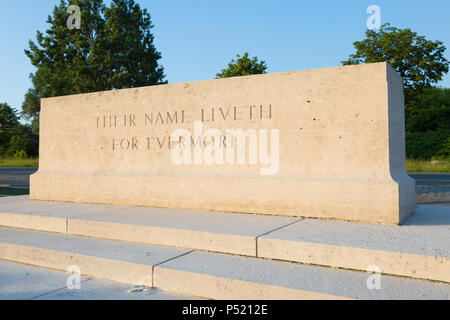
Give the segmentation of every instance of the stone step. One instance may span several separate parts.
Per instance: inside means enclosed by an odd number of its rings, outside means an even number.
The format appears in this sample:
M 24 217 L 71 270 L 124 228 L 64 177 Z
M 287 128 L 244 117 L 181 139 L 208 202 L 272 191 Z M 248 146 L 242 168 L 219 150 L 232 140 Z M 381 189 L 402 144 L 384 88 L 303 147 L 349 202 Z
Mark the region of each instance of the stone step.
M 414 214 L 407 218 L 401 226 L 374 225 L 348 222 L 311 219 L 307 219 L 274 231 L 258 238 L 258 257 L 284 260 L 358 270 L 367 270 L 369 265 L 377 266 L 382 273 L 402 276 L 440 281 L 450 282 L 450 207 L 417 206 Z
M 69 275 L 67 272 L 32 266 L 14 262 L 0 260 L 0 300 L 190 300 L 198 300 L 191 296 L 184 296 L 163 291 L 159 289 L 146 287 L 145 286 L 135 287 L 128 284 L 102 279 L 91 278 L 84 276 Z
M 203 250 L 252 256 L 256 256 L 256 237 L 291 223 L 302 220 L 298 218 L 216 212 L 209 212 L 142 207 L 38 201 L 30 200 L 26 195 L 16 197 L 0 198 L 0 226 L 12 227 L 109 239 Z
M 401 226 L 392 226 L 336 221 L 261 215 L 194 211 L 157 208 L 38 201 L 29 200 L 27 196 L 0 198 L 0 226 L 85 236 L 99 238 L 232 254 L 364 271 L 371 266 L 376 266 L 382 273 L 422 279 L 450 282 L 450 208 L 446 207 L 418 206 L 414 214 L 405 220 Z
M 66 271 L 69 266 L 77 266 L 83 275 L 126 283 L 133 285 L 142 284 L 177 293 L 215 299 L 447 299 L 450 293 L 450 284 L 383 275 L 379 279 L 379 289 L 369 289 L 367 283 L 378 283 L 372 279 L 378 276 L 356 271 L 336 269 L 318 266 L 240 256 L 126 242 L 19 229 L 0 227 L 0 259 L 47 268 Z

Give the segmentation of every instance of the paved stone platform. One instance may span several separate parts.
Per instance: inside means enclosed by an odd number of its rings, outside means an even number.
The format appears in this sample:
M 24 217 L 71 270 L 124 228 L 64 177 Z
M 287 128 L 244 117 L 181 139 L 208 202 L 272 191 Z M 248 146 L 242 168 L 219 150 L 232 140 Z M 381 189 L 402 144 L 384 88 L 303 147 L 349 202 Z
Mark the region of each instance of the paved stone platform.
M 450 284 L 382 275 L 380 279 L 379 289 L 370 290 L 367 285 L 370 274 L 361 272 L 241 256 L 140 244 L 126 242 L 11 228 L 0 228 L 0 259 L 64 271 L 70 266 L 77 266 L 83 275 L 125 283 L 132 285 L 140 284 L 175 293 L 213 299 L 442 299 L 446 299 L 450 293 Z
M 380 268 L 382 273 L 422 279 L 450 282 L 450 209 L 445 207 L 418 206 L 414 214 L 399 226 L 390 226 L 315 219 L 309 219 L 214 212 L 204 212 L 156 208 L 115 206 L 39 201 L 29 200 L 27 196 L 0 198 L 0 222 L 1 226 L 147 244 L 180 248 L 188 250 L 201 250 L 333 267 L 366 271 L 369 266 L 376 265 Z

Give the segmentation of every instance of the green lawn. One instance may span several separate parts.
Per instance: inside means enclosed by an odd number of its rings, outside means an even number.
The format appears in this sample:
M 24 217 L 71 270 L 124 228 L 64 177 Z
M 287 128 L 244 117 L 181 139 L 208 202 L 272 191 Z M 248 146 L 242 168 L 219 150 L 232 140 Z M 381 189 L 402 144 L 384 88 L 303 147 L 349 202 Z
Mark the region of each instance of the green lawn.
M 38 158 L 20 159 L 14 159 L 0 158 L 0 167 L 38 167 Z
M 450 173 L 450 160 L 444 161 L 443 160 L 437 161 L 422 160 L 406 159 L 406 166 L 407 172 L 431 172 Z

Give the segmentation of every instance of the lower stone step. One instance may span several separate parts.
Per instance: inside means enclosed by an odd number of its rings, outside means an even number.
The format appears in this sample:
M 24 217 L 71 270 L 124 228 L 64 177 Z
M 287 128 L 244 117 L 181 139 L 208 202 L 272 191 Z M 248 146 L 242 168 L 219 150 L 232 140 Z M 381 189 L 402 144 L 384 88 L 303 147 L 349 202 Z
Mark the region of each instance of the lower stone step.
M 37 267 L 9 261 L 0 260 L 0 301 L 3 300 L 198 300 L 198 298 L 166 292 L 159 289 L 144 286 L 134 287 L 128 284 L 103 279 L 99 279 L 82 276 L 70 275 L 66 272 L 57 270 L 50 270 L 45 268 Z
M 141 284 L 155 287 L 172 292 L 214 299 L 448 299 L 450 292 L 450 284 L 365 273 L 361 272 L 256 258 L 133 243 L 10 228 L 0 228 L 0 259 L 65 271 L 72 266 L 77 266 L 83 275 L 132 284 Z
M 450 207 L 418 206 L 414 214 L 405 220 L 401 226 L 391 226 L 323 220 L 217 212 L 208 212 L 141 207 L 119 206 L 42 201 L 29 200 L 28 196 L 0 198 L 0 226 L 19 228 L 124 241 L 166 246 L 273 259 L 364 271 L 375 265 L 381 273 L 450 283 Z

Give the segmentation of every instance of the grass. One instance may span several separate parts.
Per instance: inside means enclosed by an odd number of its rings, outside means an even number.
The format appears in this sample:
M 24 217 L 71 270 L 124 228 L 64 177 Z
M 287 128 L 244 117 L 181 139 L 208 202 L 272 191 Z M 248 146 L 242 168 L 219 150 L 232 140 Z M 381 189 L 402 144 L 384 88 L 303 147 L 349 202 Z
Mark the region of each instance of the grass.
M 0 167 L 38 167 L 38 158 L 19 159 L 1 158 L 0 159 Z
M 5 196 L 12 196 L 25 195 L 29 194 L 29 189 L 22 189 L 10 188 L 0 187 L 0 197 Z
M 446 173 L 450 173 L 450 160 L 445 161 L 443 160 L 436 161 L 424 160 L 406 159 L 406 168 L 407 172 L 433 172 Z

